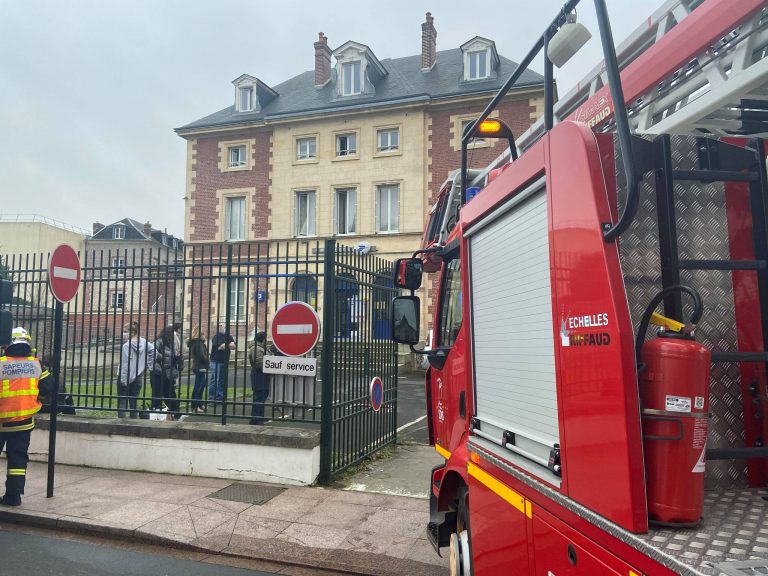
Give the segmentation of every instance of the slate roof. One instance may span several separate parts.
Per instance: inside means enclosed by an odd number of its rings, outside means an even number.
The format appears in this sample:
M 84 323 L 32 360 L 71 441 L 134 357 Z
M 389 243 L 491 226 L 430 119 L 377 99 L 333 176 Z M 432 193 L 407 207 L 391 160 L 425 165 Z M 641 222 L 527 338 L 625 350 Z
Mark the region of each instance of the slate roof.
M 333 80 L 320 89 L 314 87 L 314 70 L 307 71 L 271 88 L 279 95 L 256 112 L 236 112 L 233 104 L 222 110 L 176 129 L 180 133 L 196 129 L 240 124 L 291 116 L 297 116 L 325 111 L 329 112 L 346 110 L 373 104 L 380 106 L 411 101 L 436 100 L 480 93 L 493 94 L 504 84 L 517 67 L 516 63 L 502 56 L 494 77 L 480 81 L 463 81 L 463 54 L 460 48 L 437 52 L 436 65 L 428 72 L 421 72 L 421 55 L 393 59 L 385 59 L 380 62 L 389 73 L 375 84 L 375 95 L 366 94 L 350 97 L 334 98 L 335 85 Z M 515 87 L 543 85 L 543 76 L 528 69 L 522 74 Z
M 111 224 L 107 225 L 89 239 L 90 241 L 99 240 L 106 240 L 120 242 L 135 240 L 141 241 L 146 240 L 151 240 L 168 246 L 172 246 L 172 241 L 174 237 L 170 234 L 166 234 L 166 242 L 163 244 L 163 231 L 152 228 L 150 235 L 144 234 L 144 224 L 131 218 L 125 218 Z M 116 239 L 112 236 L 114 227 L 122 224 L 125 228 L 125 233 L 124 238 Z M 176 239 L 179 249 L 183 246 L 182 240 Z

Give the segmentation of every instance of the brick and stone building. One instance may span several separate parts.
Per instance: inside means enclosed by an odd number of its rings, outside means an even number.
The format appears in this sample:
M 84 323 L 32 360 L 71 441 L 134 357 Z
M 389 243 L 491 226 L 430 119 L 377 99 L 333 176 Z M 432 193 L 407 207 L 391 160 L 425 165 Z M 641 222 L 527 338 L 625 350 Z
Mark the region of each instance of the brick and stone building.
M 443 180 L 460 165 L 460 136 L 465 124 L 475 119 L 518 65 L 497 53 L 494 41 L 477 36 L 455 48 L 438 51 L 434 18 L 428 13 L 421 29 L 421 54 L 395 59 L 381 59 L 365 44 L 348 40 L 333 50 L 323 32 L 314 43 L 314 68 L 272 87 L 246 73 L 235 79 L 232 105 L 175 130 L 187 143 L 187 177 L 185 237 L 188 246 L 216 242 L 246 242 L 255 240 L 335 237 L 347 245 L 367 242 L 376 255 L 389 259 L 408 255 L 419 245 L 424 219 Z M 543 109 L 543 76 L 527 69 L 498 110 L 515 134 L 523 133 Z M 469 146 L 471 166 L 483 167 L 504 151 L 505 141 L 477 141 Z

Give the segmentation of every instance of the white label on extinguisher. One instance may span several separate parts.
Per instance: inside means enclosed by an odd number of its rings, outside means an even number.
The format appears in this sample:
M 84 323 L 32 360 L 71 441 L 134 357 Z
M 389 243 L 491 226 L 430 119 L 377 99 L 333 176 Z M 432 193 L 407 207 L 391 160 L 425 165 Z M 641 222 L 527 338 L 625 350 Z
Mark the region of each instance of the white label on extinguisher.
M 673 412 L 686 412 L 690 413 L 691 411 L 692 402 L 690 397 L 681 397 L 677 396 L 667 395 L 666 398 L 666 410 Z
M 705 450 L 702 450 L 701 454 L 697 462 L 692 469 L 692 473 L 705 473 Z
M 704 408 L 704 397 L 700 396 L 696 396 L 695 398 L 694 405 L 695 409 L 700 410 Z

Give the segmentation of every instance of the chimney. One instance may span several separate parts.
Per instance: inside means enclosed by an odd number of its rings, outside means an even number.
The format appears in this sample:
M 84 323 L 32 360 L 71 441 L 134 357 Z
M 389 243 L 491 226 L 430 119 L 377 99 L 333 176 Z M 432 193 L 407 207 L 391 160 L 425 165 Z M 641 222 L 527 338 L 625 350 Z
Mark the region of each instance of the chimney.
M 331 70 L 331 56 L 332 52 L 327 43 L 327 37 L 320 31 L 318 41 L 314 43 L 315 53 L 315 87 L 322 87 L 330 80 Z
M 98 222 L 94 222 L 92 226 L 92 234 L 95 235 L 99 232 L 104 229 L 105 226 L 102 223 Z
M 152 227 L 150 222 L 148 221 L 144 224 L 143 229 L 143 231 L 144 235 L 151 238 Z
M 426 21 L 421 25 L 422 29 L 422 41 L 421 64 L 421 71 L 429 71 L 436 63 L 436 41 L 437 33 L 434 24 L 434 19 L 429 11 L 426 14 Z

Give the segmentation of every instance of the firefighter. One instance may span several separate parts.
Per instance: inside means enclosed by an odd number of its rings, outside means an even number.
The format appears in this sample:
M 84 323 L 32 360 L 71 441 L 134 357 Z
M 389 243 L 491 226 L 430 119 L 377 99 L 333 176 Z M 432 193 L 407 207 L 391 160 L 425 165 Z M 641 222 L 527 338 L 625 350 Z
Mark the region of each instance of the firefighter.
M 40 410 L 41 404 L 38 398 L 39 379 L 42 372 L 39 362 L 32 354 L 31 339 L 27 331 L 22 327 L 17 327 L 12 330 L 12 342 L 0 358 L 0 380 L 2 384 L 0 391 L 0 453 L 5 447 L 7 460 L 7 473 L 5 494 L 0 500 L 0 504 L 8 506 L 19 506 L 24 489 L 31 431 L 34 427 L 34 414 Z M 42 391 L 49 396 L 51 390 Z

